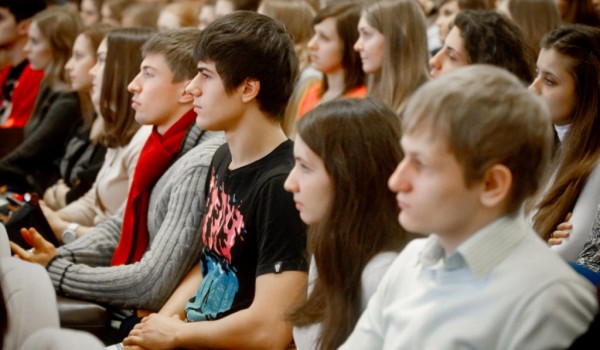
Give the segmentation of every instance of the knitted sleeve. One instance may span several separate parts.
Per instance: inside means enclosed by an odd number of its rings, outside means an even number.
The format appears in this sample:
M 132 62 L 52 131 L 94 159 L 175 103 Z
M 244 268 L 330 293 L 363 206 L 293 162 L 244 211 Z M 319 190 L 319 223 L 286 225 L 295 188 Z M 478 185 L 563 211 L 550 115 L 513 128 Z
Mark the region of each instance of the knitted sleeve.
M 151 239 L 150 247 L 139 262 L 130 265 L 93 267 L 83 264 L 74 264 L 62 259 L 53 261 L 48 269 L 58 291 L 72 297 L 103 303 L 122 308 L 139 308 L 158 311 L 192 266 L 198 261 L 201 248 L 200 225 L 204 200 L 204 187 L 212 154 L 223 141 L 221 136 L 204 141 L 201 146 L 190 151 L 169 169 L 158 183 L 154 191 L 161 191 L 157 206 L 149 216 L 165 214 L 157 232 Z M 78 262 L 78 254 L 75 254 L 75 262 Z M 103 227 L 110 224 L 106 222 Z

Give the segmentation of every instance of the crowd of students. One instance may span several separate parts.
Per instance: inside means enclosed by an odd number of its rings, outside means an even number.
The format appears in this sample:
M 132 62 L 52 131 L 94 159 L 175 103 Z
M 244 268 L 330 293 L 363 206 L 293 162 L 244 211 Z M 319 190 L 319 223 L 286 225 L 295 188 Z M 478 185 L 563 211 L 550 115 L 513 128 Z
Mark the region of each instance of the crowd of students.
M 0 349 L 71 348 L 85 343 L 90 350 L 110 345 L 115 349 L 230 348 L 289 349 L 453 349 L 458 347 L 510 349 L 580 348 L 589 341 L 598 342 L 600 283 L 600 146 L 597 135 L 600 131 L 600 1 L 524 0 L 293 0 L 185 0 L 181 1 L 117 0 L 46 1 L 0 0 L 0 199 L 0 324 Z M 59 329 L 56 295 L 106 306 L 113 320 L 110 335 L 99 340 L 83 332 Z M 32 298 L 44 304 L 37 322 L 22 322 L 32 311 L 22 306 Z M 37 208 L 45 224 L 32 220 Z

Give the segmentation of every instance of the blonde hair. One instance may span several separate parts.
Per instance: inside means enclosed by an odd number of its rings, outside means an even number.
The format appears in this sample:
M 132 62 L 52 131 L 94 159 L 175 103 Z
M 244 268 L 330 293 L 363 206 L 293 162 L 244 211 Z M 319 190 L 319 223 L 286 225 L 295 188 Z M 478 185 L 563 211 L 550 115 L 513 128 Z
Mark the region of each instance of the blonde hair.
M 393 110 L 398 113 L 402 110 L 405 102 L 412 92 L 429 79 L 429 54 L 427 45 L 426 20 L 422 10 L 415 0 L 383 0 L 367 4 L 362 14 L 369 24 L 383 34 L 385 41 L 384 57 L 381 70 L 375 74 L 369 74 L 367 82 L 368 94 L 381 100 Z

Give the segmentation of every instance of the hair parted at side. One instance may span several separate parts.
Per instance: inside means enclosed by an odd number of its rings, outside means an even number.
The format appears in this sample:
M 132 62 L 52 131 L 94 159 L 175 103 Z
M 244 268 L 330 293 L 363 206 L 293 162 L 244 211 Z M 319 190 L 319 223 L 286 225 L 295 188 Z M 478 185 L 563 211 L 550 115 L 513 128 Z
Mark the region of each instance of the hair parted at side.
M 142 47 L 142 57 L 152 54 L 159 54 L 164 56 L 166 62 L 173 74 L 173 82 L 178 82 L 193 79 L 197 72 L 197 62 L 194 58 L 194 49 L 195 43 L 201 31 L 192 27 L 186 28 L 171 29 L 159 32 L 148 39 Z
M 600 28 L 578 24 L 571 24 L 562 26 L 546 34 L 543 38 L 541 44 L 542 49 L 553 50 L 568 60 L 569 64 L 568 70 L 573 79 L 575 87 L 575 93 L 574 110 L 569 130 L 563 140 L 558 153 L 553 161 L 554 181 L 538 204 L 538 210 L 534 218 L 534 228 L 545 240 L 549 238 L 555 227 L 563 221 L 568 212 L 572 211 L 589 175 L 600 159 L 600 100 Z M 552 180 L 548 175 L 548 181 Z
M 299 121 L 297 135 L 323 162 L 326 172 L 332 180 L 333 192 L 332 204 L 322 221 L 308 228 L 308 249 L 315 261 L 318 277 L 306 302 L 299 306 L 290 316 L 290 320 L 298 326 L 319 323 L 322 328 L 317 349 L 336 349 L 342 344 L 352 331 L 361 313 L 361 281 L 363 269 L 374 256 L 385 251 L 398 251 L 408 242 L 408 236 L 397 220 L 399 211 L 394 194 L 387 188 L 387 181 L 402 158 L 402 152 L 399 144 L 400 126 L 397 115 L 380 101 L 372 98 L 360 99 L 341 98 L 318 105 Z
M 104 120 L 105 132 L 100 138 L 100 142 L 107 147 L 117 147 L 127 145 L 140 126 L 135 120 L 135 111 L 131 106 L 132 95 L 127 89 L 128 85 L 140 71 L 140 65 L 142 61 L 141 46 L 155 33 L 155 29 L 147 28 L 130 27 L 113 29 L 106 35 L 107 48 L 100 100 L 100 112 Z
M 201 31 L 194 50 L 194 58 L 196 62 L 203 61 L 214 63 L 217 71 L 223 82 L 226 92 L 230 93 L 247 79 L 254 79 L 260 81 L 260 89 L 256 99 L 262 111 L 274 119 L 283 120 L 285 108 L 294 88 L 299 73 L 299 63 L 293 42 L 283 25 L 268 16 L 248 11 L 237 11 L 214 21 Z
M 535 55 L 533 49 L 525 42 L 524 35 L 517 25 L 504 15 L 490 10 L 467 10 L 461 12 L 456 16 L 455 25 L 459 30 L 470 59 L 470 63 L 488 64 L 497 66 L 506 69 L 514 74 L 527 84 L 531 83 L 534 75 Z
M 512 213 L 519 209 L 524 200 L 537 190 L 548 164 L 551 153 L 553 134 L 549 112 L 539 97 L 529 90 L 512 74 L 496 66 L 477 64 L 459 68 L 427 83 L 418 90 L 409 101 L 402 119 L 402 131 L 409 134 L 419 130 L 431 131 L 433 137 L 446 140 L 449 150 L 462 166 L 466 186 L 470 186 L 476 181 L 481 180 L 489 168 L 496 164 L 502 164 L 512 172 L 513 183 L 505 208 L 507 213 Z

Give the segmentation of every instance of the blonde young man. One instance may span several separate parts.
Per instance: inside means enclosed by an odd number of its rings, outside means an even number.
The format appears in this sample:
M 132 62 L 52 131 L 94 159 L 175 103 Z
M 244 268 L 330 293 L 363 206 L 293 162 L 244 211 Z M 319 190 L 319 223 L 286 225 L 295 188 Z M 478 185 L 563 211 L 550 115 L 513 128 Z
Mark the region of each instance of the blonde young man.
M 493 66 L 472 65 L 452 72 L 426 84 L 411 98 L 403 117 L 401 143 L 405 157 L 389 180 L 389 186 L 397 195 L 400 223 L 409 231 L 429 234 L 427 238 L 415 240 L 408 245 L 388 270 L 353 332 L 341 349 L 544 349 L 568 347 L 575 338 L 586 330 L 598 308 L 593 286 L 573 270 L 534 233 L 520 213 L 522 202 L 536 190 L 551 149 L 552 128 L 548 112 L 541 102 L 512 74 Z

